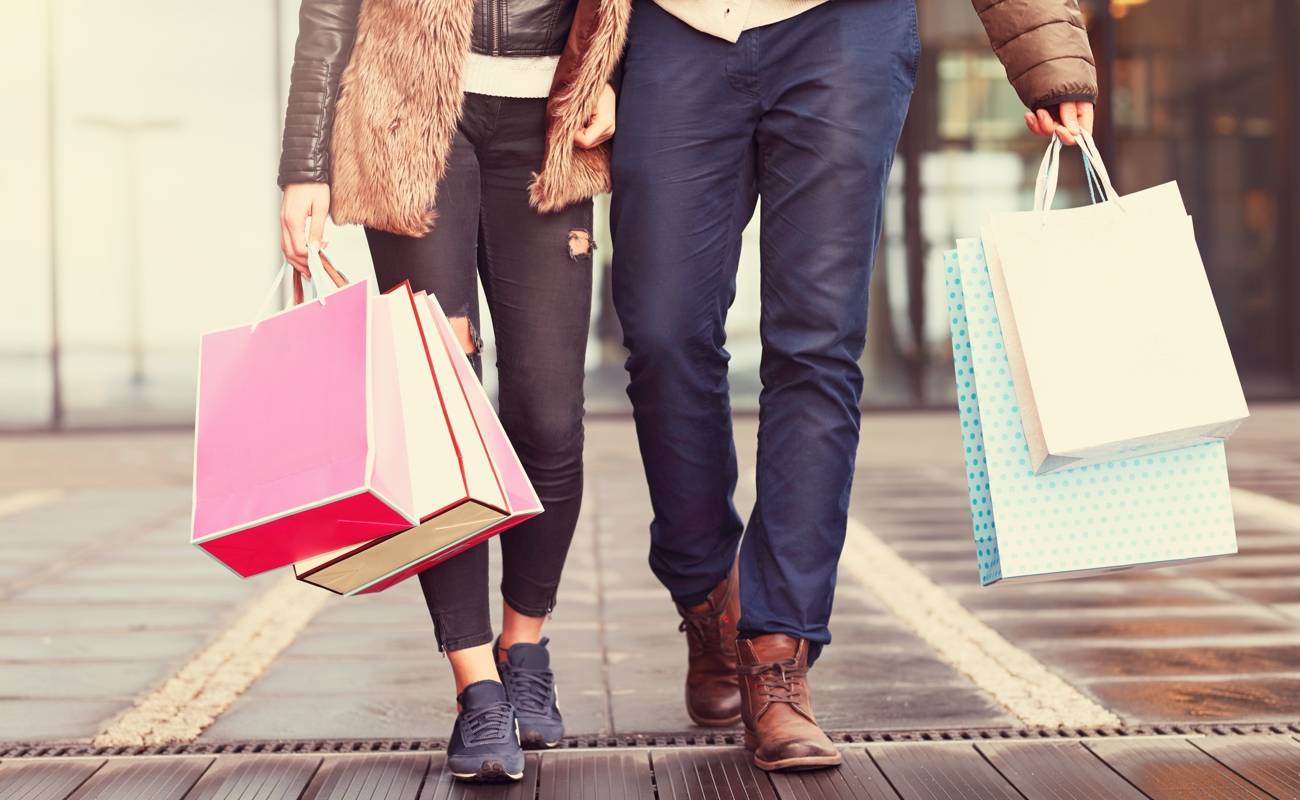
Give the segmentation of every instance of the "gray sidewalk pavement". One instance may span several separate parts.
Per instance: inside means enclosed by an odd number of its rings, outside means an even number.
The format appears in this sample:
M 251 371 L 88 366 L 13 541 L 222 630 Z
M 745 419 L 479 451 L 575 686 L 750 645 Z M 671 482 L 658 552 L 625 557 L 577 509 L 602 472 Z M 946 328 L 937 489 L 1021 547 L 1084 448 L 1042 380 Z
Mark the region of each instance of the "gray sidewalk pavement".
M 852 517 L 1011 647 L 1044 664 L 1074 691 L 1126 723 L 1300 721 L 1300 405 L 1265 405 L 1229 444 L 1229 462 L 1235 485 L 1281 501 L 1279 514 L 1239 513 L 1240 555 L 1197 565 L 1061 582 L 981 589 L 977 586 L 955 415 L 937 413 L 877 414 L 865 417 Z M 238 581 L 188 544 L 190 441 L 185 433 L 9 436 L 0 440 L 0 741 L 88 740 L 190 663 L 279 584 L 280 574 Z M 646 567 L 648 503 L 630 421 L 600 418 L 588 424 L 588 488 L 557 611 L 548 625 L 566 720 L 572 735 L 676 733 L 691 730 L 680 699 L 686 649 L 670 602 Z M 436 648 L 418 589 L 410 582 L 374 597 L 328 598 L 320 612 L 224 706 L 199 741 L 345 738 L 443 738 L 454 714 L 449 670 Z M 941 655 L 925 632 L 899 618 L 854 569 L 844 567 L 832 624 L 835 640 L 813 673 L 818 714 L 828 729 L 847 731 L 1007 728 L 1021 724 L 993 686 Z M 744 473 L 751 467 L 754 420 L 737 422 Z M 739 504 L 752 502 L 742 481 Z

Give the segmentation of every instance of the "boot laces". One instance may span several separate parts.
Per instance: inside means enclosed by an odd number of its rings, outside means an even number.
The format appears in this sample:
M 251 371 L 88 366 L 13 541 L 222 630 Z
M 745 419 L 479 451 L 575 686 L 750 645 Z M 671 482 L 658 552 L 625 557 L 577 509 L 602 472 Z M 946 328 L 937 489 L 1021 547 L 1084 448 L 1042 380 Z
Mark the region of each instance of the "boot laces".
M 680 624 L 678 630 L 687 634 L 688 640 L 694 639 L 702 649 L 709 652 L 722 650 L 722 641 L 720 615 L 712 612 L 700 614 L 690 614 L 684 615 Z
M 783 703 L 793 705 L 802 705 L 805 699 L 801 680 L 807 673 L 807 668 L 799 666 L 794 659 L 783 661 L 743 666 L 739 670 L 744 674 L 758 678 L 758 693 L 766 703 Z
M 513 731 L 514 710 L 512 704 L 505 702 L 497 702 L 474 711 L 462 713 L 462 735 L 467 745 L 491 744 L 504 739 Z

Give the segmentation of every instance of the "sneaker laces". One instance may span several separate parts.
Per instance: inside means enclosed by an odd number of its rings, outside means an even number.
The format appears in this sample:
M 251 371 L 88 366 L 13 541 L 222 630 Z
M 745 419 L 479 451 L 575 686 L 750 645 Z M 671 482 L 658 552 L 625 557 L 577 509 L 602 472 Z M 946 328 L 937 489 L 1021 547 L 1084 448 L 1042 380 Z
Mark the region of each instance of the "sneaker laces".
M 463 711 L 461 717 L 463 739 L 468 746 L 494 743 L 506 738 L 513 733 L 514 709 L 509 702 L 498 702 L 473 711 Z
M 503 676 L 508 687 L 509 696 L 517 709 L 524 712 L 544 715 L 549 713 L 552 700 L 554 679 L 552 670 L 528 669 L 509 665 Z

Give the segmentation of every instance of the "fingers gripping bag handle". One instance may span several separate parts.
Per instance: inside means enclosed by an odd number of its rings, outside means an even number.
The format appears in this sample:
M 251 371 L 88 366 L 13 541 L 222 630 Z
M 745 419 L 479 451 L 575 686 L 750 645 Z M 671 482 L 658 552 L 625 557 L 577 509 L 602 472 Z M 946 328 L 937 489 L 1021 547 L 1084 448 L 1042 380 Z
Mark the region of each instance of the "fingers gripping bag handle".
M 347 285 L 348 280 L 332 263 L 316 243 L 308 243 L 307 248 L 307 260 L 316 301 L 323 305 L 329 294 Z M 298 305 L 304 302 L 303 274 L 286 261 L 278 272 L 256 313 L 252 327 L 253 331 L 269 315 L 269 308 L 273 307 L 286 273 L 292 273 L 293 298 L 292 305 Z
M 1111 181 L 1110 177 L 1092 136 L 1087 131 L 1080 131 L 1077 136 L 1087 178 L 1090 197 L 1094 203 L 1110 201 L 1123 210 L 1123 204 Z M 1036 181 L 1034 210 L 1044 214 L 1051 209 L 1055 196 L 1059 179 L 1060 154 L 1063 144 L 1059 137 L 1053 136 L 1042 160 Z

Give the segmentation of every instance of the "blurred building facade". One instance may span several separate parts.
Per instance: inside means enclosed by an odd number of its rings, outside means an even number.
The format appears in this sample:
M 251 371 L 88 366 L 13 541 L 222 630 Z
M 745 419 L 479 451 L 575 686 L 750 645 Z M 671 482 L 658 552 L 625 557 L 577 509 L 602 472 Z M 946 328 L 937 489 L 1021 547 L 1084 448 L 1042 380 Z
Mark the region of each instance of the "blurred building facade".
M 278 191 L 273 184 L 283 98 L 296 28 L 296 0 L 229 0 L 218 5 L 139 0 L 105 4 L 87 0 L 0 0 L 9 23 L 0 30 L 0 105 L 9 120 L 0 138 L 0 249 L 6 291 L 0 294 L 0 428 L 184 425 L 191 419 L 198 333 L 248 321 L 278 266 Z M 1102 82 L 1098 138 L 1116 185 L 1127 192 L 1176 178 L 1195 223 L 1202 254 L 1248 394 L 1252 400 L 1300 397 L 1300 53 L 1300 0 L 1083 0 Z M 924 50 L 920 83 L 897 159 L 871 303 L 871 334 L 864 360 L 866 407 L 944 406 L 953 399 L 940 261 L 957 236 L 974 235 L 985 212 L 1027 207 L 1042 144 L 1025 133 L 1018 104 L 967 0 L 919 0 Z M 608 235 L 601 229 L 594 317 L 588 351 L 590 407 L 596 411 L 625 411 L 618 326 L 608 302 Z M 758 397 L 757 229 L 748 231 L 729 332 L 736 407 L 753 407 Z M 366 276 L 369 262 L 358 230 L 331 230 L 331 251 L 351 276 Z M 1061 205 L 1087 202 L 1079 166 L 1066 167 Z

